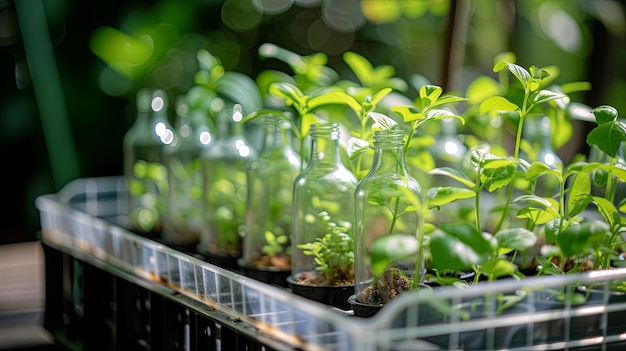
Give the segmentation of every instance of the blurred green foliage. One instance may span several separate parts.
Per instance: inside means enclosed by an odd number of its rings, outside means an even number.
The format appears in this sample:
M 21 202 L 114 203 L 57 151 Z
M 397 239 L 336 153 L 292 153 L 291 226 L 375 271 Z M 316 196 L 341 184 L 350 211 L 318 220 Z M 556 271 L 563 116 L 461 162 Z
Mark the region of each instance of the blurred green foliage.
M 497 53 L 513 51 L 522 67 L 532 63 L 540 67 L 555 66 L 561 68 L 556 82 L 589 81 L 592 89 L 573 98 L 590 106 L 609 105 L 626 112 L 626 23 L 623 0 L 351 0 L 157 0 L 134 0 L 122 2 L 84 2 L 76 0 L 44 1 L 52 44 L 83 177 L 121 174 L 122 164 L 121 139 L 134 120 L 134 96 L 141 87 L 164 88 L 173 95 L 184 93 L 194 85 L 194 76 L 198 70 L 197 51 L 203 48 L 219 59 L 225 70 L 247 75 L 254 79 L 262 72 L 269 70 L 297 75 L 286 62 L 259 55 L 260 45 L 271 43 L 303 56 L 324 52 L 327 58 L 326 64 L 342 78 L 359 80 L 343 59 L 344 52 L 351 51 L 363 56 L 375 67 L 388 65 L 394 68 L 395 75 L 410 84 L 409 97 L 417 96 L 417 88 L 426 83 L 442 85 L 445 91 L 465 92 L 475 77 L 494 74 L 491 70 Z M 36 232 L 38 217 L 33 200 L 37 195 L 60 190 L 53 183 L 33 87 L 24 71 L 25 61 L 37 59 L 25 57 L 22 43 L 0 32 L 0 64 L 3 80 L 0 108 L 0 139 L 7 155 L 3 182 L 11 188 L 9 196 L 17 202 L 13 212 L 4 212 L 18 232 Z M 0 14 L 4 15 L 12 9 L 12 1 L 0 1 Z M 587 131 L 592 126 L 582 122 L 575 127 Z M 451 31 L 449 18 L 454 18 L 455 32 Z M 584 148 L 584 140 L 573 148 Z M 448 51 L 453 46 L 460 50 Z

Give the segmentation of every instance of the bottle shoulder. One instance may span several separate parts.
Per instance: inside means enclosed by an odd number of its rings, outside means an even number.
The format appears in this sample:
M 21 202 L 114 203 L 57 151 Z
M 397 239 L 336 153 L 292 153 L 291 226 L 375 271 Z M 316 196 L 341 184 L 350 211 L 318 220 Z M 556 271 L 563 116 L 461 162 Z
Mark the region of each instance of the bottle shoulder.
M 403 175 L 395 173 L 387 174 L 374 174 L 370 173 L 360 180 L 357 186 L 358 189 L 362 189 L 366 188 L 373 189 L 396 188 L 406 188 L 418 193 L 421 193 L 421 186 L 416 179 L 409 175 Z

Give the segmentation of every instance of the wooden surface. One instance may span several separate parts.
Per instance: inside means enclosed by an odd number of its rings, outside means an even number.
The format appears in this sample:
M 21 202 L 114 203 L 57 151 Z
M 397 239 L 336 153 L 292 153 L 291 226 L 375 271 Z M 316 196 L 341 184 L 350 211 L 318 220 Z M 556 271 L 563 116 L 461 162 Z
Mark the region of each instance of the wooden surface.
M 44 295 L 45 290 L 43 249 L 38 241 L 0 245 L 0 350 L 33 350 L 50 344 L 50 335 L 41 327 L 45 302 Z

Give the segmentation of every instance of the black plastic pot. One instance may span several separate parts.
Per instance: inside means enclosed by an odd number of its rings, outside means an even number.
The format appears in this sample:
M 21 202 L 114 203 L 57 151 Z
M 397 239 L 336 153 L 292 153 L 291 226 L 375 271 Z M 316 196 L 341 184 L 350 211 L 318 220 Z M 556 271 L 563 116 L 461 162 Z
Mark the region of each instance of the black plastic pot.
M 354 294 L 354 284 L 335 286 L 317 286 L 297 283 L 291 274 L 287 279 L 288 284 L 294 294 L 331 306 L 344 310 L 349 310 L 351 307 L 348 298 Z
M 351 305 L 353 312 L 355 316 L 368 318 L 373 316 L 379 312 L 383 308 L 383 304 L 376 305 L 363 303 L 356 301 L 356 295 L 352 294 L 346 301 Z

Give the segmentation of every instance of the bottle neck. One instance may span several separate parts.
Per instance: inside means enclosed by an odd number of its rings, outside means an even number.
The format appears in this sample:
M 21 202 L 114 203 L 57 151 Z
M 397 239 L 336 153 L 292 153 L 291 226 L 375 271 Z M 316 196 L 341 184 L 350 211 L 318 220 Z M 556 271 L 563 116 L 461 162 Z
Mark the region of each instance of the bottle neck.
M 310 167 L 324 167 L 340 165 L 341 162 L 338 143 L 340 134 L 338 124 L 334 123 L 312 125 L 309 134 L 311 136 L 312 144 L 310 163 Z
M 383 173 L 392 173 L 404 175 L 408 174 L 405 163 L 404 142 L 405 133 L 401 130 L 385 130 L 375 132 L 374 137 L 374 147 L 375 151 L 370 173 L 382 174 Z
M 239 136 L 243 135 L 243 130 L 240 122 L 243 117 L 241 110 L 235 109 L 227 109 L 220 112 L 217 117 L 217 139 L 225 139 L 234 136 Z
M 282 123 L 278 121 L 267 122 L 264 129 L 265 135 L 262 146 L 261 150 L 264 152 L 274 149 L 279 148 L 291 148 L 292 145 L 290 124 L 288 122 Z

